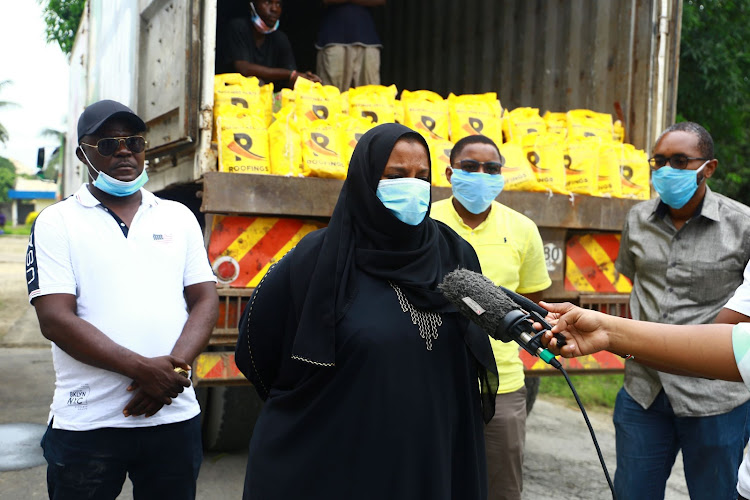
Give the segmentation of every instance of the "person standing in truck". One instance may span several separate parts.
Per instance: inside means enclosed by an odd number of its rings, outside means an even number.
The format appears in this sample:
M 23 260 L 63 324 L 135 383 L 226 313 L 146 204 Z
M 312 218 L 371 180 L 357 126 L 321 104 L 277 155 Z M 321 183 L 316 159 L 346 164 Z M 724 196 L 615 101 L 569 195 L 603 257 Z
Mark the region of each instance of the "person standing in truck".
M 706 183 L 717 167 L 711 136 L 701 125 L 683 121 L 667 128 L 656 141 L 650 163 L 652 170 L 652 183 L 659 197 L 635 205 L 627 215 L 615 268 L 634 282 L 630 302 L 633 319 L 680 325 L 711 323 L 743 280 L 743 271 L 750 260 L 750 208 L 710 190 Z M 749 434 L 750 414 L 750 393 L 743 384 L 685 377 L 661 371 L 658 364 L 637 359 L 626 361 L 624 384 L 617 397 L 613 416 L 616 434 L 617 462 L 614 484 L 618 499 L 662 498 L 677 453 L 681 450 L 688 489 L 693 499 L 736 498 L 737 472 Z
M 502 173 L 503 158 L 493 140 L 481 135 L 470 135 L 458 141 L 451 151 L 450 166 L 446 168 L 446 176 L 451 184 L 453 197 L 433 203 L 431 217 L 446 224 L 472 245 L 477 253 L 484 274 L 496 284 L 524 295 L 535 302 L 541 300 L 543 290 L 550 286 L 551 281 L 546 268 L 542 239 L 534 222 L 525 216 L 495 201 L 505 185 Z M 485 428 L 485 444 L 487 459 L 489 490 L 489 500 L 520 500 L 523 487 L 523 455 L 525 439 L 526 407 L 526 389 L 524 381 L 524 368 L 519 355 L 518 345 L 490 339 L 497 365 L 499 383 L 494 416 Z
M 295 59 L 289 39 L 283 32 L 278 30 L 282 9 L 282 0 L 250 0 L 248 4 L 248 16 L 238 17 L 231 19 L 219 43 L 221 49 L 217 51 L 217 73 L 239 73 L 246 77 L 256 76 L 263 84 L 272 82 L 276 90 L 286 87 L 293 88 L 297 78 L 302 77 L 318 83 L 321 78 L 310 72 L 297 72 Z
M 353 86 L 372 85 L 380 85 L 380 53 L 382 46 L 369 7 L 384 6 L 387 0 L 323 0 L 324 5 L 316 47 L 318 51 L 316 70 L 324 84 L 336 86 L 343 92 Z
M 41 443 L 48 464 L 47 483 L 50 499 L 117 498 L 127 474 L 131 478 L 135 498 L 194 499 L 202 453 L 199 406 L 189 379 L 190 364 L 207 343 L 218 314 L 218 295 L 198 222 L 190 210 L 178 203 L 161 199 L 142 188 L 149 178 L 144 167 L 146 140 L 139 134 L 147 128 L 141 118 L 119 102 L 104 99 L 88 106 L 77 121 L 78 145 L 76 152 L 92 182 L 82 185 L 75 194 L 41 211 L 32 228 L 26 260 L 29 299 L 36 311 L 42 334 L 51 341 L 56 381 L 47 430 Z
M 244 499 L 307 499 L 412 500 L 487 499 L 487 487 L 483 427 L 494 411 L 497 379 L 495 363 L 487 335 L 463 317 L 437 288 L 447 273 L 458 268 L 481 269 L 474 249 L 447 226 L 430 218 L 430 157 L 424 137 L 400 124 L 386 123 L 365 132 L 355 148 L 346 179 L 327 228 L 308 234 L 264 275 L 243 313 L 235 355 L 236 364 L 265 401 L 250 440 Z

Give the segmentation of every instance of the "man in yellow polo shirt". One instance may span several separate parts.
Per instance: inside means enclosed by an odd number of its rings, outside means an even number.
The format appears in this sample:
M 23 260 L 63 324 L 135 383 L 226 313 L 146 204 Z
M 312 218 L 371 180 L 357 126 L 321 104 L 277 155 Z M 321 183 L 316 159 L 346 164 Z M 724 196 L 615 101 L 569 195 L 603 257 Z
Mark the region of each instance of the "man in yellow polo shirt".
M 495 201 L 504 186 L 504 181 L 501 171 L 503 163 L 502 157 L 495 143 L 485 136 L 472 135 L 458 141 L 452 150 L 450 160 L 451 166 L 446 168 L 446 175 L 452 186 L 453 197 L 433 203 L 430 216 L 448 225 L 473 246 L 479 258 L 484 275 L 494 282 L 538 302 L 541 298 L 541 291 L 550 286 L 551 282 L 546 267 L 541 237 L 535 223 L 525 216 Z M 525 439 L 526 397 L 523 368 L 517 343 L 504 343 L 491 339 L 499 376 L 499 383 L 495 415 L 485 428 L 485 438 L 489 485 L 489 499 L 521 500 L 522 482 L 523 451 Z

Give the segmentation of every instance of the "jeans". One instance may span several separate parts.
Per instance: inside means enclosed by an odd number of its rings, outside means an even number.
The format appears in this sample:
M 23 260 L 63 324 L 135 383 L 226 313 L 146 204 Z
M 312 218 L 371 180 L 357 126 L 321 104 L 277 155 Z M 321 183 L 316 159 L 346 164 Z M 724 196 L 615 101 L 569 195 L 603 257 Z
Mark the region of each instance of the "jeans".
M 105 428 L 87 431 L 70 431 L 52 428 L 51 422 L 41 442 L 45 458 L 48 462 L 47 479 L 49 498 L 53 500 L 114 499 L 120 494 L 127 473 L 133 484 L 133 495 L 135 499 L 194 499 L 196 494 L 196 484 L 202 457 L 200 419 L 199 415 L 189 420 L 178 423 L 136 428 Z
M 616 433 L 617 468 L 615 474 L 614 485 L 618 500 L 636 499 L 640 500 L 663 499 L 667 480 L 679 450 L 682 450 L 685 476 L 691 500 L 734 500 L 738 496 L 736 488 L 738 471 L 749 435 L 748 430 L 750 411 L 749 401 L 724 414 L 704 417 L 676 417 L 663 389 L 649 408 L 645 411 L 623 388 L 618 393 L 613 417 Z

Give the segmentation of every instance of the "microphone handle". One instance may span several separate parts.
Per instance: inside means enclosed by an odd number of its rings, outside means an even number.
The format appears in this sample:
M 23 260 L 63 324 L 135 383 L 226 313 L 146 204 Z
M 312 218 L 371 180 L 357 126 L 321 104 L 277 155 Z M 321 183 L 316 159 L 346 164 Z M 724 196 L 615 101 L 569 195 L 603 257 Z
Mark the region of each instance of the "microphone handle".
M 543 319 L 548 314 L 547 310 L 525 297 L 504 287 L 500 286 L 498 287 L 507 295 L 517 304 L 529 312 L 537 312 Z

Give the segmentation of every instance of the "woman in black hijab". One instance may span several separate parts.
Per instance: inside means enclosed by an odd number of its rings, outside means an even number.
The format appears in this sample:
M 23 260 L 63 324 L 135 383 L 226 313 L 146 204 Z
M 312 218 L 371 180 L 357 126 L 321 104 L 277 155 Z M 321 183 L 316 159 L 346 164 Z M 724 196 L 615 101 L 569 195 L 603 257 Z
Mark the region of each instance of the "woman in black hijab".
M 398 124 L 383 124 L 364 134 L 353 153 L 347 177 L 328 227 L 310 234 L 269 270 L 256 289 L 242 317 L 235 362 L 266 402 L 254 428 L 248 458 L 244 499 L 485 499 L 487 494 L 483 425 L 492 415 L 497 382 L 494 360 L 487 335 L 464 319 L 436 288 L 446 274 L 459 267 L 479 271 L 479 262 L 472 247 L 443 224 L 430 219 L 430 162 L 427 144 L 418 133 Z

